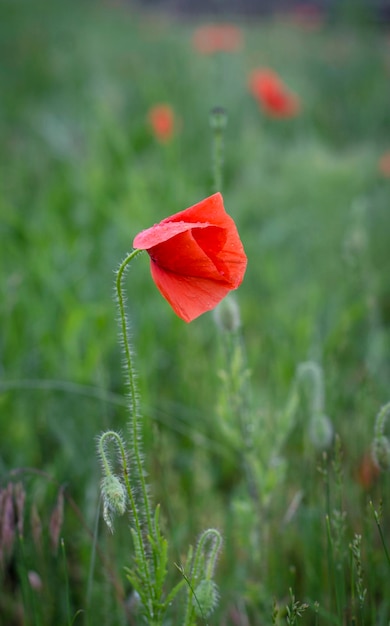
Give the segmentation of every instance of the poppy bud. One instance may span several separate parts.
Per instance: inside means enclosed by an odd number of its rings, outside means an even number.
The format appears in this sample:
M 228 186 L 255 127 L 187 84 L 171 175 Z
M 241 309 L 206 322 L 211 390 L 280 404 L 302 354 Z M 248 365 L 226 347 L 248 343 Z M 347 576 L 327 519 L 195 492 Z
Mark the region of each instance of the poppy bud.
M 221 132 L 225 130 L 227 123 L 228 118 L 226 109 L 220 106 L 217 106 L 212 109 L 210 113 L 210 125 L 212 129 L 217 132 Z
M 213 313 L 215 322 L 219 329 L 223 332 L 228 332 L 230 333 L 236 331 L 241 325 L 240 312 L 236 300 L 228 296 L 218 304 Z
M 389 440 L 386 436 L 382 435 L 376 437 L 373 442 L 372 447 L 372 455 L 375 463 L 382 471 L 386 471 L 390 469 L 390 444 Z
M 102 481 L 101 488 L 103 503 L 103 517 L 111 531 L 112 529 L 112 523 L 115 515 L 123 515 L 126 509 L 126 491 L 124 486 L 117 476 L 110 473 L 105 476 Z
M 331 421 L 329 417 L 324 414 L 314 414 L 311 418 L 309 425 L 309 436 L 310 440 L 314 446 L 318 449 L 322 450 L 328 448 L 332 442 L 333 436 L 333 426 Z
M 387 420 L 390 414 L 390 402 L 380 408 L 376 418 L 374 430 L 374 437 L 372 447 L 372 452 L 373 460 L 382 471 L 386 471 L 390 469 L 390 443 L 388 438 L 384 435 L 384 431 Z
M 208 617 L 215 609 L 218 603 L 219 597 L 217 585 L 212 579 L 203 579 L 196 588 L 194 593 L 193 602 L 195 613 L 200 617 Z

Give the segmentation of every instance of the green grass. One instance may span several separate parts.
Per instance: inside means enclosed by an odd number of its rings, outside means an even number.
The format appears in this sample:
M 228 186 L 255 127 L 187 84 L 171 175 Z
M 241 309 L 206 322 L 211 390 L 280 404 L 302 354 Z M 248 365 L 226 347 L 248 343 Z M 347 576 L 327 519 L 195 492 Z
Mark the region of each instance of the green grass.
M 231 366 L 223 360 L 223 341 L 210 313 L 186 326 L 159 295 L 150 277 L 146 254 L 131 265 L 126 284 L 144 420 L 145 458 L 155 502 L 161 502 L 164 531 L 170 542 L 171 578 L 178 580 L 177 564 L 204 527 L 219 527 L 224 537 L 224 550 L 215 575 L 221 595 L 219 608 L 207 623 L 271 624 L 273 601 L 282 611 L 291 604 L 290 587 L 297 601 L 311 604 L 299 620 L 305 624 L 389 624 L 389 567 L 369 501 L 384 509 L 381 524 L 386 541 L 390 522 L 387 473 L 381 473 L 368 489 L 358 482 L 358 468 L 372 441 L 376 413 L 389 399 L 390 298 L 389 283 L 390 182 L 378 174 L 377 159 L 389 147 L 389 35 L 378 29 L 327 24 L 319 32 L 306 32 L 280 18 L 243 25 L 246 46 L 237 54 L 201 58 L 190 46 L 194 24 L 102 4 L 3 0 L 0 7 L 1 90 L 0 139 L 0 319 L 0 487 L 22 480 L 26 493 L 24 538 L 3 561 L 0 581 L 0 623 L 12 625 L 23 606 L 25 625 L 68 624 L 80 608 L 75 624 L 126 624 L 125 598 L 130 594 L 122 568 L 131 562 L 132 549 L 127 519 L 118 519 L 113 537 L 99 522 L 95 561 L 93 539 L 99 499 L 100 473 L 95 449 L 97 434 L 111 427 L 127 432 L 123 382 L 113 294 L 114 272 L 140 230 L 212 193 L 212 137 L 207 118 L 213 105 L 226 107 L 229 117 L 225 138 L 224 195 L 226 209 L 235 219 L 248 256 L 247 276 L 236 295 L 241 310 L 243 347 L 250 372 L 250 393 L 244 385 L 252 422 L 252 448 L 243 454 L 238 425 L 227 412 L 220 372 Z M 303 111 L 299 118 L 282 121 L 265 119 L 246 89 L 249 70 L 262 65 L 273 67 L 302 99 Z M 310 390 L 295 385 L 298 365 L 309 360 L 319 364 L 324 378 L 326 412 L 342 445 L 339 459 L 332 444 L 325 457 L 309 440 Z M 168 146 L 155 141 L 145 120 L 148 108 L 158 102 L 169 102 L 181 120 L 180 130 Z M 50 549 L 49 521 L 60 484 L 65 486 L 64 551 Z M 367 593 L 362 613 L 354 603 L 351 545 L 357 532 L 362 535 L 363 580 Z M 243 457 L 261 493 L 261 507 L 249 496 Z M 36 592 L 27 581 L 30 570 L 39 573 L 44 587 Z M 42 524 L 41 545 L 35 536 L 38 514 Z M 180 623 L 173 611 L 170 624 Z

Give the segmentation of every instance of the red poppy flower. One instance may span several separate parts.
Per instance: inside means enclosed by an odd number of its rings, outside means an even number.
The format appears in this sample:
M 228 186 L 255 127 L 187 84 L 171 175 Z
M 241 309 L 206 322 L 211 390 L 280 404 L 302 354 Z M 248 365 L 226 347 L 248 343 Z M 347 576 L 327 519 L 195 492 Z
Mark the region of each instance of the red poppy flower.
M 299 98 L 294 94 L 289 91 L 280 78 L 275 72 L 269 69 L 259 69 L 252 72 L 249 79 L 249 89 L 252 94 L 258 101 L 266 113 L 274 117 L 284 118 L 296 116 L 301 109 Z
M 158 104 L 151 108 L 148 113 L 148 118 L 154 134 L 157 139 L 158 140 L 163 143 L 167 142 L 173 137 L 175 126 L 175 116 L 172 107 L 166 104 Z
M 195 30 L 193 37 L 193 45 L 196 51 L 202 54 L 208 55 L 219 51 L 228 52 L 234 52 L 240 49 L 242 45 L 242 30 L 235 26 L 230 24 L 222 24 L 218 25 L 205 25 Z
M 390 178 L 390 151 L 386 151 L 388 152 L 383 153 L 378 162 L 378 167 L 379 171 L 382 175 L 383 176 L 387 178 Z
M 150 256 L 152 277 L 161 293 L 170 304 L 178 316 L 187 322 L 212 309 L 231 291 L 241 284 L 246 270 L 247 258 L 233 219 L 225 212 L 222 195 L 218 192 L 187 209 L 167 218 L 150 228 L 139 233 L 135 238 L 133 244 L 134 248 L 146 250 Z

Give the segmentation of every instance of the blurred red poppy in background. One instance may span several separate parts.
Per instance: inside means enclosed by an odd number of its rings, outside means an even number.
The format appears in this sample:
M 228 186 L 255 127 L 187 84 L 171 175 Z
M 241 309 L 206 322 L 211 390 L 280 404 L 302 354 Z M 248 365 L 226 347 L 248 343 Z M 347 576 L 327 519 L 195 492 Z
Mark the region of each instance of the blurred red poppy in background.
M 380 474 L 380 470 L 374 461 L 372 457 L 371 451 L 367 451 L 364 455 L 361 460 L 357 470 L 357 475 L 356 477 L 358 482 L 364 489 L 368 489 L 373 486 L 377 480 Z
M 383 176 L 387 178 L 390 178 L 390 151 L 386 151 L 380 158 L 378 162 L 378 167 L 379 171 L 382 175 Z
M 247 258 L 235 224 L 232 218 L 225 212 L 222 195 L 217 193 L 187 209 L 167 218 L 150 228 L 139 233 L 135 238 L 133 244 L 134 248 L 146 250 L 150 256 L 152 277 L 161 293 L 170 304 L 178 316 L 187 322 L 212 309 L 231 291 L 241 284 L 246 270 Z
M 173 136 L 175 129 L 175 116 L 172 107 L 167 104 L 158 104 L 151 108 L 148 113 L 148 119 L 154 134 L 157 140 L 163 143 L 168 142 Z
M 242 46 L 243 37 L 241 29 L 231 24 L 222 24 L 218 25 L 208 25 L 202 26 L 196 29 L 193 35 L 193 47 L 199 53 L 207 55 L 222 51 L 225 52 L 234 52 L 239 50 Z
M 272 70 L 266 68 L 254 70 L 250 75 L 249 80 L 249 89 L 251 93 L 261 106 L 265 113 L 273 117 L 286 118 L 295 116 L 299 113 L 301 106 L 298 96 L 290 92 L 278 75 Z

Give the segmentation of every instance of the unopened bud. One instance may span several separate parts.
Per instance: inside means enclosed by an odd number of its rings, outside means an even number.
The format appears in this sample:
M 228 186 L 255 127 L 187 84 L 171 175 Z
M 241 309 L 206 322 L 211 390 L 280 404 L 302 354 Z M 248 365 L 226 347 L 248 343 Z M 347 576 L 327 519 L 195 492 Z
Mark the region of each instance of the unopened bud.
M 203 579 L 195 589 L 193 601 L 195 612 L 199 617 L 208 617 L 215 609 L 218 603 L 219 597 L 217 585 L 212 579 Z
M 103 503 L 103 517 L 111 531 L 113 530 L 113 519 L 115 515 L 123 515 L 126 509 L 126 500 L 127 500 L 125 487 L 118 477 L 113 474 L 108 474 L 103 478 L 101 488 Z
M 240 327 L 241 323 L 239 307 L 235 299 L 230 296 L 226 296 L 213 311 L 215 321 L 219 329 L 224 332 L 234 332 Z
M 373 459 L 376 464 L 382 471 L 386 471 L 390 469 L 390 443 L 388 438 L 384 435 L 380 435 L 375 438 L 372 445 L 372 453 Z
M 226 109 L 220 106 L 217 106 L 210 110 L 210 125 L 213 130 L 217 132 L 223 131 L 226 127 L 228 118 Z
M 333 426 L 331 421 L 329 417 L 324 414 L 314 414 L 311 419 L 309 425 L 309 436 L 310 440 L 314 446 L 318 449 L 323 450 L 329 447 L 332 441 L 333 437 Z
M 135 615 L 138 613 L 142 603 L 140 596 L 138 592 L 134 590 L 132 590 L 132 591 L 126 600 L 126 606 L 131 615 Z

